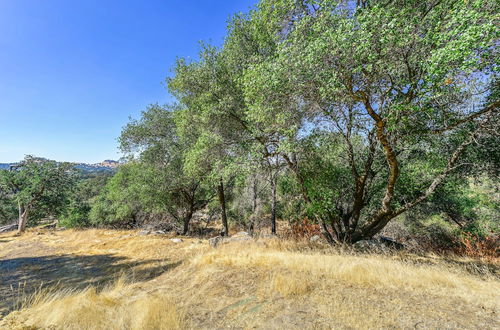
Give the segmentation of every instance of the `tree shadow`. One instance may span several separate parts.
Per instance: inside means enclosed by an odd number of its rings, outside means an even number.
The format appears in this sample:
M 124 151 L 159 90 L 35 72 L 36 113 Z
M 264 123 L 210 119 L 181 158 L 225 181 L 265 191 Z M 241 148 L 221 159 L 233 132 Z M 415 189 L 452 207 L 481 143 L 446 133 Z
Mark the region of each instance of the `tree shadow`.
M 78 290 L 91 286 L 101 289 L 123 275 L 131 277 L 132 281 L 146 281 L 154 278 L 178 266 L 181 262 L 169 263 L 164 260 L 131 261 L 124 257 L 107 254 L 101 255 L 66 255 L 14 258 L 0 261 L 0 317 L 16 308 L 20 299 L 34 293 L 42 287 L 47 288 L 54 287 L 61 290 L 67 289 Z

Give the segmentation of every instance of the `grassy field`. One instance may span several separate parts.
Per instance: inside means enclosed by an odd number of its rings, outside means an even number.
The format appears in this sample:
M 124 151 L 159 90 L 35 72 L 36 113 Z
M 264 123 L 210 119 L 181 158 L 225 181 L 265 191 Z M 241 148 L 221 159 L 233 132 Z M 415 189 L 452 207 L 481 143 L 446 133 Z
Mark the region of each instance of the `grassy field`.
M 203 239 L 184 238 L 182 243 L 174 243 L 164 235 L 140 236 L 134 231 L 89 230 L 83 231 L 51 231 L 35 229 L 18 238 L 10 234 L 0 235 L 0 310 L 4 315 L 0 322 L 1 329 L 207 329 L 222 328 L 245 329 L 326 329 L 437 328 L 500 329 L 500 283 L 497 264 L 485 264 L 475 260 L 442 258 L 437 256 L 415 256 L 402 253 L 391 255 L 361 255 L 320 246 L 275 239 L 229 243 L 214 249 Z

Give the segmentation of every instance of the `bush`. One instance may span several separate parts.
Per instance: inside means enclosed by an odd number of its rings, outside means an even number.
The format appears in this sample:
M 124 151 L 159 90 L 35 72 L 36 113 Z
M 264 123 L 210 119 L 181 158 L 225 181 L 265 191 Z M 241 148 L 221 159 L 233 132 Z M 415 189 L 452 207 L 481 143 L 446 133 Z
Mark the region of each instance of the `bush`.
M 292 224 L 290 230 L 286 235 L 291 238 L 298 240 L 305 239 L 309 239 L 313 236 L 317 235 L 321 235 L 320 226 L 311 222 L 308 218 L 303 218 L 302 221 Z
M 70 205 L 63 215 L 60 216 L 59 225 L 64 227 L 71 228 L 80 228 L 89 227 L 91 224 L 89 220 L 90 205 Z
M 91 226 L 90 213 L 93 205 L 97 197 L 103 189 L 111 176 L 111 174 L 105 173 L 99 173 L 88 176 L 82 177 L 70 193 L 68 205 L 63 209 L 59 216 L 59 225 L 70 228 L 82 228 Z
M 488 236 L 481 236 L 475 235 L 471 233 L 463 233 L 460 238 L 459 243 L 459 247 L 457 250 L 458 253 L 470 257 L 475 258 L 479 258 L 483 259 L 492 260 L 496 259 L 500 257 L 500 235 L 492 233 Z

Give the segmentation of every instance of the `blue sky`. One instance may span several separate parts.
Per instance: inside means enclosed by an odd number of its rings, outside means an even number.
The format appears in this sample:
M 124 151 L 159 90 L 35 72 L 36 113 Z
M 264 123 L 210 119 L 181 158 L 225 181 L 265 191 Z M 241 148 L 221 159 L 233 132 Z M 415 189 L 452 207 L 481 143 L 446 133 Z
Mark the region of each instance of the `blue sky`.
M 196 57 L 199 41 L 207 41 L 220 45 L 224 37 L 228 18 L 232 14 L 249 9 L 257 0 L 25 0 L 0 0 L 0 162 L 20 161 L 27 153 L 61 161 L 92 162 L 119 158 L 116 139 L 130 116 L 136 117 L 150 103 L 166 103 L 171 99 L 163 84 L 177 56 Z

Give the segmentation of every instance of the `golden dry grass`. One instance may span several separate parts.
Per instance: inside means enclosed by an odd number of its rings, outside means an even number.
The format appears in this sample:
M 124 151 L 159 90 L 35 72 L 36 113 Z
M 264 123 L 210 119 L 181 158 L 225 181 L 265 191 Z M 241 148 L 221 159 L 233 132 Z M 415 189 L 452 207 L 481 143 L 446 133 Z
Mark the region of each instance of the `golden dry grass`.
M 10 258 L 33 243 L 39 247 L 39 251 L 80 255 L 111 253 L 133 260 L 148 260 L 178 262 L 178 266 L 168 268 L 160 275 L 145 279 L 138 279 L 131 276 L 119 279 L 104 289 L 88 288 L 76 291 L 69 287 L 44 290 L 26 300 L 23 308 L 10 314 L 0 323 L 0 327 L 11 329 L 209 329 L 217 328 L 304 329 L 320 329 L 443 328 L 494 329 L 500 327 L 498 316 L 500 311 L 500 282 L 494 274 L 478 277 L 469 273 L 461 266 L 453 266 L 438 257 L 433 257 L 433 263 L 415 263 L 416 257 L 403 256 L 354 255 L 328 249 L 321 250 L 287 241 L 267 240 L 226 244 L 216 249 L 209 248 L 206 241 L 187 239 L 177 245 L 160 236 L 137 236 L 135 232 L 91 230 L 37 234 L 33 232 L 19 238 L 3 237 L 0 259 Z
M 88 288 L 80 292 L 62 291 L 40 292 L 33 296 L 21 312 L 13 312 L 7 319 L 3 325 L 8 329 L 42 328 L 73 329 L 77 330 L 84 329 L 114 329 L 118 330 L 125 329 L 183 329 L 187 327 L 183 316 L 177 309 L 175 305 L 163 297 L 154 295 L 139 295 L 132 297 L 126 296 L 123 286 L 119 281 L 116 285 L 98 293 L 95 288 Z M 25 319 L 25 313 L 29 313 L 29 317 Z M 22 318 L 24 322 L 18 322 Z

